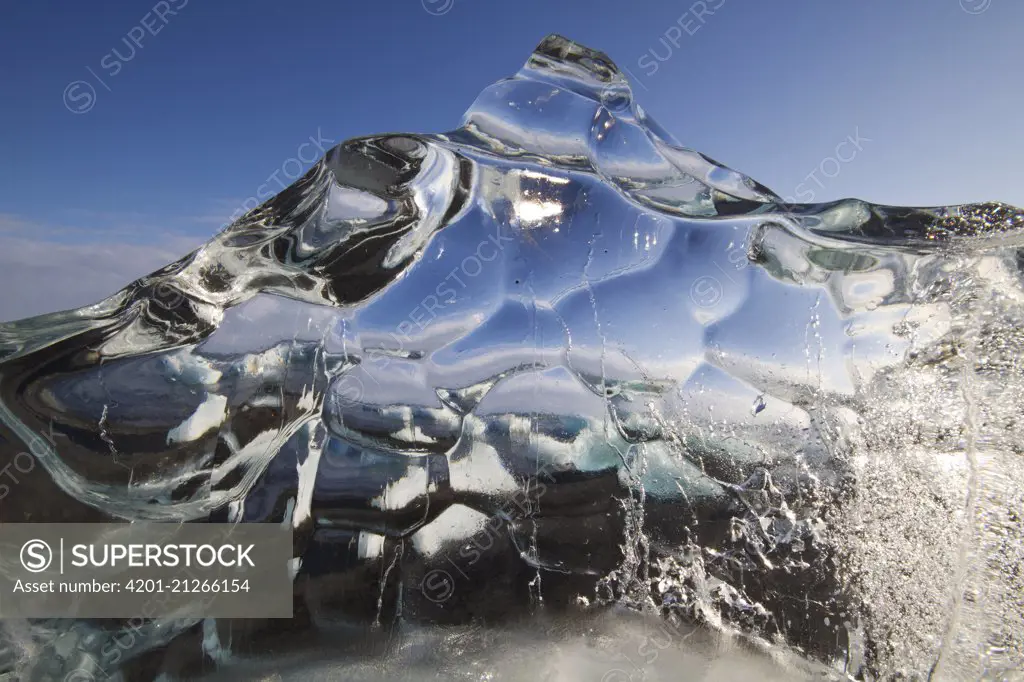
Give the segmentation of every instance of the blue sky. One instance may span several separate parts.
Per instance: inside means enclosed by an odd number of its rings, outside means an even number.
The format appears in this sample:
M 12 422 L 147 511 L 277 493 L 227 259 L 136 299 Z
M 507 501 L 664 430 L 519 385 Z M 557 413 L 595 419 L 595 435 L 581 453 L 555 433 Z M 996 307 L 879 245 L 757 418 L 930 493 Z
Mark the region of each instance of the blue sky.
M 310 136 L 325 145 L 351 137 L 382 132 L 437 132 L 452 129 L 483 86 L 517 71 L 541 37 L 553 31 L 605 52 L 633 75 L 636 98 L 679 140 L 753 177 L 785 197 L 822 201 L 851 196 L 883 203 L 926 205 L 995 200 L 1024 205 L 1024 95 L 1022 91 L 1024 4 L 1018 0 L 706 0 L 614 2 L 602 0 L 399 0 L 367 2 L 253 0 L 244 4 L 189 0 L 88 2 L 5 2 L 0 10 L 0 66 L 5 95 L 0 133 L 0 321 L 90 303 L 184 253 L 213 234 L 269 178 L 295 174 L 313 158 Z

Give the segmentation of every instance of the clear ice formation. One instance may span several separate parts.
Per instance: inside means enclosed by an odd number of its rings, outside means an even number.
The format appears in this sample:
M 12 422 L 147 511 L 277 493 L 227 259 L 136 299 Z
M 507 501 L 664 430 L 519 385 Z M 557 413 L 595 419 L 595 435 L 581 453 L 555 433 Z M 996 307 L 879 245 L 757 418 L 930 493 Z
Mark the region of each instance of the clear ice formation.
M 482 625 L 627 607 L 742 641 L 768 656 L 795 656 L 794 668 L 850 679 L 1000 679 L 1024 663 L 1024 419 L 1024 331 L 1024 212 L 996 203 L 937 208 L 894 208 L 852 199 L 812 205 L 788 205 L 768 188 L 678 143 L 643 112 L 623 75 L 604 54 L 550 35 L 515 76 L 486 88 L 453 132 L 435 135 L 392 134 L 350 140 L 335 147 L 301 179 L 187 256 L 92 306 L 0 325 L 0 449 L 4 462 L 30 468 L 0 503 L 3 520 L 40 522 L 117 520 L 283 522 L 295 527 L 295 617 L 289 621 L 146 621 L 112 671 L 99 653 L 123 622 L 6 622 L 7 667 L 30 679 L 52 679 L 92 665 L 115 680 L 176 679 L 252 657 L 293 654 L 326 632 L 340 651 L 360 641 L 391 657 L 401 628 Z

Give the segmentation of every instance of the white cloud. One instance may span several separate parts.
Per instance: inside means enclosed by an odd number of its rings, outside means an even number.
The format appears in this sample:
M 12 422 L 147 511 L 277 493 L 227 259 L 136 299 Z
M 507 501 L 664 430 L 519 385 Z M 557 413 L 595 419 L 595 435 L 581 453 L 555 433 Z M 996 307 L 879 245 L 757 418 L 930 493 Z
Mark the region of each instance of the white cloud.
M 104 299 L 138 278 L 150 273 L 187 254 L 203 241 L 200 237 L 189 237 L 176 233 L 164 235 L 154 244 L 125 243 L 123 233 L 59 228 L 37 224 L 12 216 L 0 215 L 0 321 L 8 321 L 88 305 Z M 73 231 L 91 239 L 80 243 L 69 243 L 59 238 Z

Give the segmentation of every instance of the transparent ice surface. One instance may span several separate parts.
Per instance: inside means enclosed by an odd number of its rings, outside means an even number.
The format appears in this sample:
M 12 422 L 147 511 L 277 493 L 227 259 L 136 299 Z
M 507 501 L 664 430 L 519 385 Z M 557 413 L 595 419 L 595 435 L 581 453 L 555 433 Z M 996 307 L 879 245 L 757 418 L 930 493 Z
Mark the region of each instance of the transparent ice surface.
M 119 520 L 281 522 L 295 528 L 295 617 L 289 621 L 140 620 L 126 645 L 124 621 L 4 623 L 11 679 L 188 679 L 201 673 L 253 680 L 328 652 L 333 658 L 294 679 L 370 679 L 368 668 L 399 678 L 412 649 L 447 658 L 431 668 L 439 679 L 675 679 L 665 660 L 690 660 L 691 679 L 715 680 L 714 659 L 727 644 L 787 675 L 866 679 L 1009 679 L 1024 665 L 1024 541 L 1023 212 L 998 203 L 932 208 L 885 207 L 853 199 L 821 204 L 788 204 L 766 187 L 676 142 L 643 112 L 622 72 L 603 54 L 550 35 L 515 76 L 486 88 L 452 133 L 357 138 L 338 145 L 297 182 L 184 258 L 92 306 L 0 325 L 0 460 L 26 470 L 0 504 L 3 522 L 47 522 Z M 605 646 L 611 630 L 584 626 L 610 612 L 640 614 L 672 628 L 659 667 L 636 647 L 591 675 L 579 663 L 543 668 L 559 652 Z

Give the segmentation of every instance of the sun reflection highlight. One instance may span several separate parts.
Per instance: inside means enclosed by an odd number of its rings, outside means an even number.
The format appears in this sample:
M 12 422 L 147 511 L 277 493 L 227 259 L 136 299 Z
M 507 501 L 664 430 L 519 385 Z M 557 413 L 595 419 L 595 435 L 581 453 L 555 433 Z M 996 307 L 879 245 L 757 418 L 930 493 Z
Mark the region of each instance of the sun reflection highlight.
M 514 203 L 513 207 L 515 212 L 516 217 L 523 226 L 535 226 L 549 219 L 558 217 L 563 213 L 564 207 L 560 202 L 554 201 L 521 200 Z

